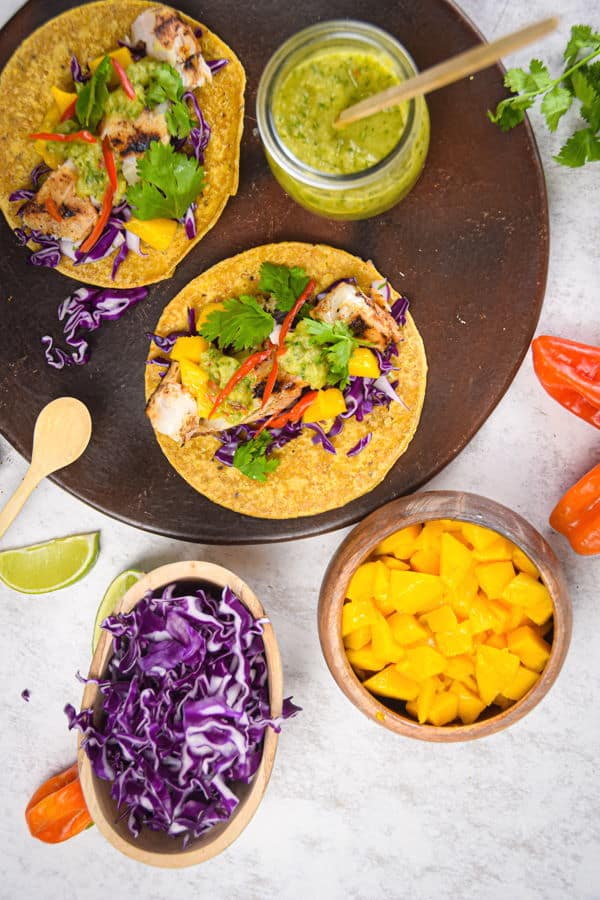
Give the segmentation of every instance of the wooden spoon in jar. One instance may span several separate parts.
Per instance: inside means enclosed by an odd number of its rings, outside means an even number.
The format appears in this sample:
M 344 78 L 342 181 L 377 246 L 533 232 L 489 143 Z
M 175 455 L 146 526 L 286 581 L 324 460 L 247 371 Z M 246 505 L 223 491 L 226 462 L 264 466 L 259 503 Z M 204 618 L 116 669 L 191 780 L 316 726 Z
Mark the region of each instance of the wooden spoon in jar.
M 528 26 L 492 42 L 483 44 L 443 62 L 399 84 L 377 93 L 343 110 L 334 123 L 335 128 L 340 129 L 354 122 L 403 102 L 428 93 L 460 80 L 465 77 L 488 67 L 510 53 L 540 39 L 555 29 L 559 21 L 557 17 L 552 17 Z
M 41 411 L 35 424 L 31 464 L 22 482 L 0 513 L 0 537 L 2 537 L 14 520 L 31 493 L 43 478 L 77 460 L 84 452 L 90 440 L 92 427 L 90 414 L 86 406 L 80 401 L 72 397 L 61 397 L 47 404 Z

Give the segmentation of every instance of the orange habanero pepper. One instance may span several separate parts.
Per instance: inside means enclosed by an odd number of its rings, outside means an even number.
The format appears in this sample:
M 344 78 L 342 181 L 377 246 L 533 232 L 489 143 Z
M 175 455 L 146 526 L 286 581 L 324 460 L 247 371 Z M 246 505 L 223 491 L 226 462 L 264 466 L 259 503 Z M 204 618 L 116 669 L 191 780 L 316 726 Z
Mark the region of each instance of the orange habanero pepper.
M 574 551 L 582 555 L 592 555 L 600 553 L 600 464 L 598 464 L 566 492 L 553 511 L 550 517 L 550 523 L 553 528 L 567 537 Z
M 58 843 L 69 839 L 82 831 L 93 823 L 86 806 L 79 779 L 77 765 L 73 764 L 70 768 L 45 782 L 34 794 L 26 808 L 25 817 L 32 836 L 46 843 Z

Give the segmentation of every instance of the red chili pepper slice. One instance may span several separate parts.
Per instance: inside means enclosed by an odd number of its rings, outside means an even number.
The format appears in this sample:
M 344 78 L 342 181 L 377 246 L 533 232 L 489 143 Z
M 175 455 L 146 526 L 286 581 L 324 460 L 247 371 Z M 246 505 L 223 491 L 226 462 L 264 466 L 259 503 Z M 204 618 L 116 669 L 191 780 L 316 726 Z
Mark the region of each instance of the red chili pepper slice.
M 102 142 L 102 148 L 104 161 L 110 184 L 110 185 L 115 193 L 117 189 L 117 174 L 115 161 L 108 137 L 105 137 Z
M 93 230 L 80 247 L 81 252 L 86 253 L 93 247 L 101 235 L 112 210 L 112 203 L 114 192 L 110 183 L 109 184 L 104 195 L 101 212 L 97 222 Z
M 297 313 L 315 287 L 315 282 L 311 279 L 286 316 L 282 324 L 279 336 L 277 351 L 273 366 L 266 383 L 261 405 L 261 408 L 265 406 L 271 396 L 276 382 L 278 371 L 278 362 L 277 357 L 282 355 L 285 351 L 285 340 L 295 317 Z
M 49 215 L 55 220 L 59 222 L 63 222 L 57 205 L 53 198 L 49 197 L 44 200 L 44 205 Z
M 299 421 L 306 409 L 312 404 L 318 393 L 315 389 L 302 396 L 298 402 L 289 410 L 282 413 L 277 413 L 265 421 L 259 428 L 254 436 L 258 436 L 265 428 L 282 428 L 287 424 Z
M 252 371 L 265 360 L 269 358 L 274 350 L 270 346 L 267 350 L 258 351 L 247 358 L 231 377 L 224 388 L 219 393 L 208 416 L 209 420 L 212 417 L 218 408 L 239 382 L 243 378 Z
M 532 342 L 533 363 L 536 374 L 547 393 L 568 410 L 600 429 L 600 348 L 553 336 L 545 335 L 537 338 Z
M 64 111 L 60 117 L 60 121 L 63 122 L 73 117 L 75 113 L 77 98 L 75 98 Z
M 64 142 L 72 142 L 80 140 L 89 143 L 97 143 L 97 138 L 93 136 L 90 132 L 86 130 L 80 131 L 68 134 L 52 133 L 34 133 L 29 135 L 29 138 L 35 140 L 40 140 Z
M 122 65 L 113 57 L 111 57 L 111 63 L 116 73 L 127 96 L 132 100 L 137 99 L 136 93 Z

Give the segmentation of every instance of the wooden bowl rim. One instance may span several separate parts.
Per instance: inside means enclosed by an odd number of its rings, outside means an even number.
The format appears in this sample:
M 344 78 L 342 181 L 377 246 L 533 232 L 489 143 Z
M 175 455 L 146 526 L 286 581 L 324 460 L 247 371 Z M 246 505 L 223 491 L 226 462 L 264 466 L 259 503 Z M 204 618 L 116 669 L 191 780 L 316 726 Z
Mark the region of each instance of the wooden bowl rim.
M 329 563 L 320 590 L 318 616 L 319 638 L 327 665 L 338 686 L 360 711 L 378 724 L 398 734 L 429 742 L 456 742 L 477 739 L 493 734 L 513 724 L 524 716 L 542 700 L 558 676 L 568 651 L 572 629 L 572 605 L 561 565 L 550 545 L 531 523 L 509 508 L 495 501 L 477 494 L 455 491 L 421 492 L 392 501 L 368 516 L 346 536 Z M 550 657 L 537 682 L 521 699 L 505 710 L 487 718 L 468 725 L 437 726 L 421 724 L 391 709 L 363 687 L 348 661 L 343 644 L 340 625 L 341 610 L 351 575 L 361 563 L 365 561 L 379 542 L 400 528 L 419 522 L 443 518 L 455 519 L 489 527 L 506 537 L 526 552 L 538 567 L 554 604 L 554 635 Z M 536 543 L 548 558 L 542 562 Z M 423 504 L 436 507 L 424 511 Z
M 161 852 L 135 847 L 135 838 L 126 840 L 114 830 L 113 823 L 106 818 L 96 798 L 95 777 L 88 757 L 81 745 L 83 737 L 79 733 L 77 758 L 82 789 L 92 819 L 106 839 L 123 854 L 141 863 L 166 868 L 183 868 L 204 862 L 225 850 L 241 833 L 256 811 L 265 792 L 273 766 L 279 735 L 271 728 L 266 728 L 260 765 L 250 785 L 248 794 L 243 798 L 231 817 L 211 840 L 212 830 L 201 836 L 202 845 L 195 848 L 193 840 L 187 849 Z M 130 611 L 146 593 L 174 582 L 189 580 L 209 582 L 220 588 L 228 585 L 257 619 L 266 617 L 263 606 L 248 585 L 238 576 L 229 570 L 214 563 L 199 561 L 182 561 L 161 566 L 146 574 L 127 591 L 116 608 L 116 612 Z M 263 636 L 268 675 L 269 695 L 272 717 L 281 716 L 283 697 L 283 678 L 280 654 L 272 625 L 269 619 L 264 626 Z M 112 638 L 108 632 L 103 631 L 91 663 L 88 678 L 99 678 L 103 673 L 112 651 Z M 97 684 L 87 683 L 83 694 L 81 709 L 93 707 L 99 694 Z

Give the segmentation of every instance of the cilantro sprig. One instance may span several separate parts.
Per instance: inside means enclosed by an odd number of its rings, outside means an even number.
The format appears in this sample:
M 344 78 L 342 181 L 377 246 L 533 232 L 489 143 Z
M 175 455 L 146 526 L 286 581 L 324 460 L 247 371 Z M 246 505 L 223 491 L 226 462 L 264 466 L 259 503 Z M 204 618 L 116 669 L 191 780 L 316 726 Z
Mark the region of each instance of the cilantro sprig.
M 143 156 L 138 160 L 137 171 L 141 180 L 127 188 L 127 199 L 134 209 L 134 213 L 137 218 L 144 220 L 156 218 L 182 218 L 192 201 L 196 200 L 205 185 L 203 168 L 194 158 L 178 152 L 170 145 L 154 141 Z
M 304 269 L 296 266 L 291 268 L 284 265 L 265 262 L 261 265 L 260 274 L 259 289 L 265 293 L 269 294 L 275 299 L 278 310 L 285 312 L 289 312 L 298 298 L 307 286 L 309 278 Z
M 281 462 L 277 457 L 267 455 L 267 451 L 272 441 L 272 436 L 265 430 L 261 434 L 247 442 L 238 446 L 234 454 L 233 465 L 245 475 L 254 480 L 261 482 L 265 482 L 269 473 L 275 471 Z
M 571 30 L 571 34 L 563 55 L 565 66 L 561 74 L 553 80 L 546 65 L 538 59 L 532 59 L 528 70 L 521 68 L 510 69 L 505 75 L 505 85 L 515 94 L 498 103 L 495 111 L 488 111 L 488 117 L 504 131 L 508 131 L 523 121 L 526 110 L 532 107 L 538 97 L 542 97 L 540 108 L 550 131 L 555 132 L 562 118 L 576 99 L 580 104 L 580 114 L 587 126 L 575 130 L 554 158 L 558 163 L 571 167 L 580 167 L 587 162 L 600 161 L 600 62 L 592 63 L 600 54 L 600 32 L 587 25 L 574 25 Z
M 355 348 L 359 346 L 374 346 L 368 342 L 357 339 L 346 323 L 340 321 L 330 324 L 312 319 L 307 317 L 304 321 L 304 326 L 310 337 L 311 342 L 323 348 L 322 355 L 329 369 L 328 384 L 337 384 L 343 388 L 349 383 L 350 376 L 348 371 L 350 358 Z
M 153 73 L 151 81 L 146 91 L 145 98 L 146 105 L 152 108 L 162 103 L 168 102 L 169 106 L 165 117 L 170 134 L 179 138 L 187 137 L 194 125 L 187 105 L 183 99 L 184 89 L 183 83 L 179 74 L 173 67 L 166 63 L 161 63 Z
M 200 326 L 200 334 L 209 341 L 217 343 L 220 349 L 231 347 L 236 351 L 240 351 L 257 347 L 265 341 L 275 326 L 275 320 L 271 314 L 264 310 L 255 297 L 248 295 L 243 295 L 237 298 L 232 298 L 225 301 L 222 309 L 213 311 Z
M 75 108 L 77 119 L 82 127 L 94 133 L 104 113 L 104 109 L 109 96 L 108 85 L 113 70 L 110 58 L 105 56 L 91 77 L 79 90 Z

